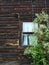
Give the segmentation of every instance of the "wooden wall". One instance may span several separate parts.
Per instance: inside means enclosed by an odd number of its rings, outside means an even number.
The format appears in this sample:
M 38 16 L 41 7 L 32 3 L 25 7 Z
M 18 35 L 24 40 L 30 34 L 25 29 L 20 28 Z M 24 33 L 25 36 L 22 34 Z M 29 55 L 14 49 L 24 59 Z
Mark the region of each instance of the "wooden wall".
M 6 60 L 8 59 L 10 60 L 14 59 L 12 60 L 16 59 L 20 59 L 25 60 L 27 59 L 23 56 L 23 52 L 25 48 L 26 47 L 20 46 L 16 47 L 18 46 L 16 46 L 12 47 L 14 46 L 9 46 L 7 45 L 8 41 L 10 43 L 17 43 L 18 40 L 22 40 L 21 39 L 21 24 L 23 21 L 26 22 L 32 22 L 35 16 L 33 15 L 36 13 L 38 13 L 42 11 L 40 10 L 45 10 L 45 0 L 34 0 L 36 1 L 30 0 L 0 0 L 0 59 L 5 59 L 3 60 L 7 59 Z M 46 2 L 46 6 L 47 8 L 46 7 L 48 14 L 49 12 L 49 1 L 47 0 Z M 19 14 L 19 18 L 17 18 L 16 14 Z M 22 41 L 18 41 L 20 42 Z M 19 44 L 21 45 L 21 43 Z
M 31 15 L 32 11 L 32 7 L 31 9 L 32 5 L 31 7 L 31 1 L 29 0 L 28 1 L 24 0 L 25 1 L 21 0 L 22 1 L 18 0 L 0 0 L 0 60 L 20 60 L 20 58 L 22 62 L 23 60 L 22 64 L 24 61 L 25 65 L 29 63 L 25 61 L 29 59 L 25 59 L 27 58 L 23 55 L 24 47 L 20 46 L 11 46 L 6 44 L 9 43 L 15 43 L 13 44 L 17 43 L 17 40 L 22 40 L 19 38 L 21 38 L 20 34 L 21 36 L 21 22 L 24 21 L 32 21 L 32 13 Z M 19 18 L 17 18 L 16 14 L 19 14 Z M 20 43 L 21 46 L 21 41 L 19 41 Z

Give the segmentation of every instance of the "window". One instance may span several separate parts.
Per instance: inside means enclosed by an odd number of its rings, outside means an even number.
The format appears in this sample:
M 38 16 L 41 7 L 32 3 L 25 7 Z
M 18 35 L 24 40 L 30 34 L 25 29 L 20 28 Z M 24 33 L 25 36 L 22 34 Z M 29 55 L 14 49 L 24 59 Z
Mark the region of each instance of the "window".
M 23 22 L 22 31 L 23 35 L 22 33 L 22 45 L 33 45 L 34 43 L 37 44 L 37 39 L 38 41 L 37 36 L 38 35 L 34 35 L 34 32 L 37 32 L 38 28 L 38 24 L 37 23 L 29 22 Z

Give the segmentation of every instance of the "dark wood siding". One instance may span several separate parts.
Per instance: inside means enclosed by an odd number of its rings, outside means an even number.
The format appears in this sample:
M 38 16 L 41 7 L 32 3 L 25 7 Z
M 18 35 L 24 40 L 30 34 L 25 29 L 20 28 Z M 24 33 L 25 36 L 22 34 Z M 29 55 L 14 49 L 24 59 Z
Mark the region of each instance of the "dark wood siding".
M 6 43 L 12 41 L 13 43 L 17 41 L 17 39 L 21 40 L 21 24 L 23 21 L 26 22 L 32 22 L 34 18 L 34 14 L 37 13 L 42 12 L 40 11 L 44 9 L 45 11 L 45 0 L 34 0 L 36 1 L 30 0 L 0 0 L 0 59 L 7 59 L 11 60 L 14 59 L 12 60 L 16 59 L 20 59 L 25 60 L 27 59 L 23 56 L 23 52 L 25 48 L 25 47 L 20 46 L 16 47 L 18 46 L 12 47 L 14 46 L 10 47 L 12 46 L 7 46 Z M 47 0 L 46 1 L 46 9 L 49 14 L 49 1 Z M 16 17 L 16 13 L 20 14 L 19 15 L 19 18 Z
M 18 38 L 20 42 L 20 43 L 21 46 L 21 41 L 20 41 L 21 39 L 21 35 L 20 37 L 21 33 L 21 25 L 22 21 L 32 21 L 32 7 L 31 9 L 32 5 L 31 7 L 31 1 L 29 0 L 28 1 L 24 0 L 25 1 L 21 0 L 22 1 L 18 0 L 0 0 L 0 60 L 17 60 L 15 59 L 20 60 L 20 59 L 23 60 L 24 63 L 24 60 L 27 64 L 29 62 L 26 62 L 26 60 L 28 60 L 29 59 L 25 59 L 27 58 L 23 56 L 24 47 L 20 46 L 11 46 L 7 46 L 7 43 L 10 43 L 12 40 L 12 43 L 16 42 Z M 20 17 L 18 19 L 16 16 L 17 12 L 18 13 Z M 25 63 L 25 65 L 26 65 L 26 64 Z

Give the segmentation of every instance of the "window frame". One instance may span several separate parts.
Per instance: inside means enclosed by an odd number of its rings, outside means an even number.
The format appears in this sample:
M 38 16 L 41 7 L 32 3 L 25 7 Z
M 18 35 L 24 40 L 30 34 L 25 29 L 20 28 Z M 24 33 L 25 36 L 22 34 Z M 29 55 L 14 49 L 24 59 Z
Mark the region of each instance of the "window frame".
M 23 32 L 21 28 L 21 30 L 22 34 L 20 35 L 22 36 L 21 39 L 21 45 L 23 46 L 31 46 L 29 45 L 22 45 L 23 44 L 22 39 L 23 36 L 22 35 L 25 34 L 32 34 L 33 36 L 34 32 Z M 23 21 L 22 23 L 22 29 L 23 27 Z M 32 23 L 31 21 L 30 23 Z M 28 21 L 28 23 L 29 23 L 29 22 Z

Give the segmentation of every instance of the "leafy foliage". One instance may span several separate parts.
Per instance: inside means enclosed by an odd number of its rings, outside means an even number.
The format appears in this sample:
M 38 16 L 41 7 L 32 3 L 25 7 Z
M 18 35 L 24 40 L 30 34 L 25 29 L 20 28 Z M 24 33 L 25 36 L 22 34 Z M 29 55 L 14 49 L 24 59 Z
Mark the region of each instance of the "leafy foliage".
M 36 14 L 35 13 L 36 19 L 35 17 L 34 22 L 42 23 L 44 20 L 44 22 L 48 22 L 49 17 L 48 14 L 46 14 L 43 10 L 42 13 Z
M 24 54 L 25 55 L 28 57 L 33 65 L 49 65 L 49 27 L 48 29 L 47 25 L 43 24 L 41 24 L 44 20 L 44 22 L 48 22 L 49 17 L 48 19 L 48 14 L 47 14 L 44 12 L 43 12 L 39 14 L 36 14 L 37 17 L 34 19 L 34 22 L 37 22 L 39 26 L 38 31 L 39 32 L 33 33 L 39 36 L 38 37 L 38 44 L 35 45 L 31 47 L 29 46 L 25 49 Z M 33 44 L 34 44 L 34 43 L 33 42 Z

